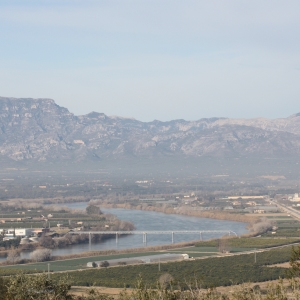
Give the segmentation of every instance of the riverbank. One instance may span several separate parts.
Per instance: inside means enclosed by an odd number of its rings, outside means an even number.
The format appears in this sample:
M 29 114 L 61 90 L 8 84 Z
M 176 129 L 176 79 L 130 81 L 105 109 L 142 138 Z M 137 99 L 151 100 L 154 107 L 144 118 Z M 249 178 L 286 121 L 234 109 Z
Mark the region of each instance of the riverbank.
M 258 222 L 260 218 L 252 215 L 250 217 L 246 214 L 229 213 L 225 212 L 213 211 L 206 211 L 200 210 L 195 207 L 188 207 L 184 206 L 174 207 L 156 206 L 142 205 L 134 205 L 127 203 L 114 204 L 102 203 L 96 200 L 92 200 L 88 202 L 96 205 L 101 205 L 102 208 L 118 208 L 134 210 L 148 211 L 159 212 L 167 214 L 171 214 L 189 216 L 193 217 L 206 218 L 220 220 L 234 221 L 238 222 L 249 223 L 249 224 Z
M 6 203 L 14 203 L 18 202 L 18 205 L 22 204 L 23 207 L 27 207 L 30 203 L 35 205 L 39 204 L 42 208 L 43 205 L 51 205 L 54 209 L 59 209 L 65 204 L 67 208 L 69 204 L 72 204 L 86 202 L 86 204 L 93 204 L 98 205 L 103 208 L 121 208 L 126 209 L 147 211 L 160 212 L 167 214 L 174 214 L 213 219 L 219 220 L 238 221 L 236 222 L 250 223 L 257 222 L 260 216 L 256 216 L 238 213 L 233 213 L 222 211 L 208 211 L 202 210 L 198 207 L 192 207 L 182 206 L 174 207 L 163 205 L 159 206 L 155 206 L 144 204 L 140 204 L 134 205 L 130 203 L 108 203 L 105 201 L 94 199 L 89 200 L 87 197 L 76 197 L 54 198 L 38 198 L 28 203 L 28 199 L 12 199 Z
M 142 253 L 160 251 L 164 251 L 174 249 L 194 246 L 197 241 L 192 241 L 190 242 L 186 242 L 173 244 L 157 246 L 148 246 L 144 247 L 127 249 L 119 250 L 109 250 L 93 251 L 85 252 L 78 254 L 73 254 L 53 257 L 52 261 L 60 260 L 81 258 L 90 257 L 109 255 L 129 254 L 138 253 Z

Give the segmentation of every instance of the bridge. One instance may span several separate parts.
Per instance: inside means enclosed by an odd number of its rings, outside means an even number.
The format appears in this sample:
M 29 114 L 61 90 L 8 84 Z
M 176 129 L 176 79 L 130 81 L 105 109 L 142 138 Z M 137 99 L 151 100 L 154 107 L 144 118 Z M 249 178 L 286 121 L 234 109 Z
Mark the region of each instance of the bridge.
M 168 230 L 167 231 L 159 230 L 145 230 L 143 231 L 78 231 L 68 232 L 71 234 L 84 234 L 89 235 L 89 242 L 91 245 L 91 236 L 95 234 L 104 234 L 115 235 L 116 239 L 116 243 L 118 243 L 118 240 L 119 236 L 124 235 L 134 235 L 138 234 L 143 236 L 143 243 L 147 244 L 147 235 L 151 234 L 160 235 L 164 234 L 169 235 L 171 235 L 171 240 L 173 245 L 174 243 L 174 235 L 177 234 L 199 234 L 199 236 L 200 240 L 204 240 L 203 239 L 202 235 L 205 233 L 216 234 L 223 234 L 239 236 L 233 231 L 229 230 L 176 230 L 172 231 Z

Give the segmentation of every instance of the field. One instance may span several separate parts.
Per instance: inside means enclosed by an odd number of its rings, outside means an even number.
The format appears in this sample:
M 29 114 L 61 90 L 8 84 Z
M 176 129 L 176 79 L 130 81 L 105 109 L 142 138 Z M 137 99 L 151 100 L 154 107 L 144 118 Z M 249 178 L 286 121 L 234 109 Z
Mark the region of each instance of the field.
M 48 263 L 50 264 L 50 270 L 55 272 L 76 270 L 81 269 L 86 269 L 87 262 L 98 261 L 105 261 L 105 260 L 121 258 L 136 257 L 148 255 L 153 255 L 158 253 L 156 252 L 144 252 L 142 253 L 135 253 L 115 255 L 106 255 L 89 257 L 73 259 L 66 260 L 62 260 L 46 262 L 26 264 L 26 265 L 3 266 L 0 270 L 7 269 L 12 270 L 16 269 L 25 271 L 29 270 L 44 271 L 48 270 Z
M 290 244 L 300 242 L 300 238 L 277 238 L 273 237 L 264 237 L 242 238 L 236 238 L 217 240 L 199 242 L 195 245 L 200 249 L 208 247 L 215 247 L 216 250 L 219 246 L 227 247 L 230 252 L 245 251 L 251 249 L 261 249 Z M 209 248 L 212 249 L 214 248 Z
M 286 218 L 284 219 L 277 219 L 276 222 L 276 226 L 279 228 L 276 230 L 276 234 L 273 234 L 269 232 L 264 234 L 263 236 L 270 237 L 270 236 L 283 237 L 299 237 L 300 235 L 300 223 L 297 221 L 291 218 Z
M 157 254 L 162 252 L 169 253 L 184 253 L 189 254 L 190 257 L 199 258 L 220 255 L 220 251 L 219 246 L 220 240 L 213 240 L 209 241 L 198 242 L 195 246 L 156 251 L 117 254 L 109 255 L 101 255 L 89 257 L 78 258 L 61 260 L 46 262 L 26 264 L 24 265 L 4 266 L 0 269 L 13 269 L 30 270 L 45 271 L 48 267 L 48 263 L 50 263 L 50 269 L 55 272 L 82 269 L 86 269 L 87 262 L 96 261 L 100 261 L 112 259 L 134 257 Z M 265 238 L 262 237 L 258 238 L 240 238 L 222 239 L 222 247 L 223 247 L 232 253 L 241 252 L 257 249 L 262 249 L 277 246 L 286 245 L 299 242 L 300 244 L 300 238 L 289 238 L 285 239 L 273 238 Z
M 89 286 L 94 285 L 112 287 L 134 287 L 135 284 L 140 274 L 147 285 L 155 285 L 160 275 L 166 272 L 170 273 L 175 279 L 182 284 L 196 280 L 201 282 L 204 287 L 237 284 L 245 282 L 256 282 L 277 279 L 280 277 L 285 277 L 286 273 L 285 268 L 275 267 L 269 268 L 268 265 L 272 265 L 287 262 L 289 261 L 291 253 L 291 246 L 285 246 L 281 248 L 272 249 L 262 252 L 258 250 L 254 253 L 233 255 L 223 254 L 216 257 L 208 257 L 216 254 L 217 247 L 210 246 L 218 241 L 203 242 L 202 248 L 198 246 L 181 248 L 164 251 L 164 252 L 183 253 L 187 253 L 191 256 L 199 258 L 204 255 L 206 259 L 199 259 L 179 262 L 161 263 L 159 272 L 158 263 L 106 268 L 100 268 L 86 269 L 86 263 L 90 261 L 107 260 L 116 258 L 133 257 L 157 254 L 157 252 L 123 254 L 99 256 L 49 262 L 51 272 L 70 271 L 69 275 L 74 285 L 83 286 Z M 26 273 L 47 271 L 48 262 L 1 267 L 0 272 L 1 275 L 9 275 L 21 271 Z M 262 246 L 278 244 L 279 240 L 270 241 L 270 239 L 260 238 L 246 240 L 254 241 L 259 240 Z M 52 273 L 53 278 L 58 278 L 59 273 Z M 246 245 L 258 246 L 260 244 L 250 243 Z M 295 239 L 288 239 L 287 242 L 295 242 Z M 239 239 L 231 239 L 234 245 L 233 241 Z M 244 251 L 248 248 L 243 248 Z
M 47 272 L 49 264 L 52 278 L 57 278 L 62 275 L 58 272 L 64 272 L 70 275 L 73 284 L 79 286 L 102 286 L 118 288 L 129 287 L 134 287 L 139 277 L 142 276 L 144 282 L 149 286 L 154 287 L 161 274 L 169 272 L 184 289 L 189 284 L 194 285 L 196 280 L 202 287 L 219 286 L 225 286 L 247 282 L 259 282 L 286 277 L 286 269 L 278 265 L 271 268 L 267 266 L 289 262 L 291 252 L 291 244 L 300 244 L 300 224 L 289 216 L 280 214 L 270 214 L 265 217 L 275 222 L 274 223 L 276 233 L 268 232 L 257 237 L 245 237 L 239 238 L 235 237 L 206 241 L 198 241 L 194 246 L 174 248 L 167 250 L 145 250 L 149 252 L 126 253 L 118 254 L 100 255 L 89 257 L 84 257 L 21 265 L 5 266 L 0 267 L 0 275 L 12 275 L 22 271 L 26 273 L 32 273 Z M 86 268 L 87 262 L 152 255 L 163 252 L 174 253 L 188 253 L 191 259 L 187 261 L 177 262 L 161 263 L 159 268 L 158 263 L 133 265 L 104 268 Z M 67 223 L 75 225 L 80 219 L 88 228 L 97 224 L 105 225 L 109 222 L 102 215 L 90 216 L 79 213 L 75 215 L 65 211 L 56 211 L 51 222 Z M 37 222 L 41 224 L 44 220 L 38 220 L 37 211 L 31 211 L 27 214 L 36 219 L 26 220 L 26 224 Z M 255 253 L 244 253 L 255 249 Z M 7 213 L 7 217 L 12 216 Z
M 260 253 L 256 253 L 256 264 L 254 254 L 207 258 L 205 259 L 167 263 L 162 263 L 159 270 L 158 264 L 148 264 L 129 266 L 106 268 L 95 269 L 71 272 L 69 274 L 74 285 L 83 286 L 92 286 L 90 285 L 113 287 L 134 287 L 140 275 L 146 284 L 154 287 L 160 275 L 164 273 L 168 273 L 172 275 L 177 282 L 184 286 L 188 283 L 195 284 L 195 280 L 205 287 L 237 284 L 245 282 L 258 282 L 276 279 L 280 277 L 284 278 L 286 275 L 286 269 L 275 267 L 269 268 L 268 265 L 289 261 L 291 253 L 291 247 L 285 247 L 281 249 L 276 249 Z M 61 275 L 53 274 L 54 278 Z

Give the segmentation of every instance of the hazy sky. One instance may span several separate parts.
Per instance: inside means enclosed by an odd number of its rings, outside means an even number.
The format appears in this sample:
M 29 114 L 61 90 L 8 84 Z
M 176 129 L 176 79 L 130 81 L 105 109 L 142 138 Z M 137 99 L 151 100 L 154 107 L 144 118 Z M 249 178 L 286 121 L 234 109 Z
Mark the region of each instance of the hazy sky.
M 48 0 L 25 1 L 1 0 L 0 5 L 0 96 L 42 98 L 51 98 L 77 115 L 84 114 L 94 111 L 135 118 L 143 121 L 181 119 L 194 120 L 206 117 L 241 117 L 246 118 L 263 116 L 268 118 L 283 117 L 300 112 L 300 1 L 252 0 L 219 0 L 184 0 L 94 0 Z

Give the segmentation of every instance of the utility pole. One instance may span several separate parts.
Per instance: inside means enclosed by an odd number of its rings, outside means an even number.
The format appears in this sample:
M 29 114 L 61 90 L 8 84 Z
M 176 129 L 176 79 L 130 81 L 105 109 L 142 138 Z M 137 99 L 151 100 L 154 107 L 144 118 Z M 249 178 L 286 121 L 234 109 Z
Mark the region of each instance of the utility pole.
M 256 257 L 256 247 L 254 250 L 254 255 L 255 253 L 254 258 L 254 262 L 256 263 L 257 262 Z
M 48 279 L 50 279 L 50 263 L 48 263 Z
M 159 266 L 159 273 L 161 271 L 160 264 L 160 257 L 159 259 L 159 263 L 158 268 Z

